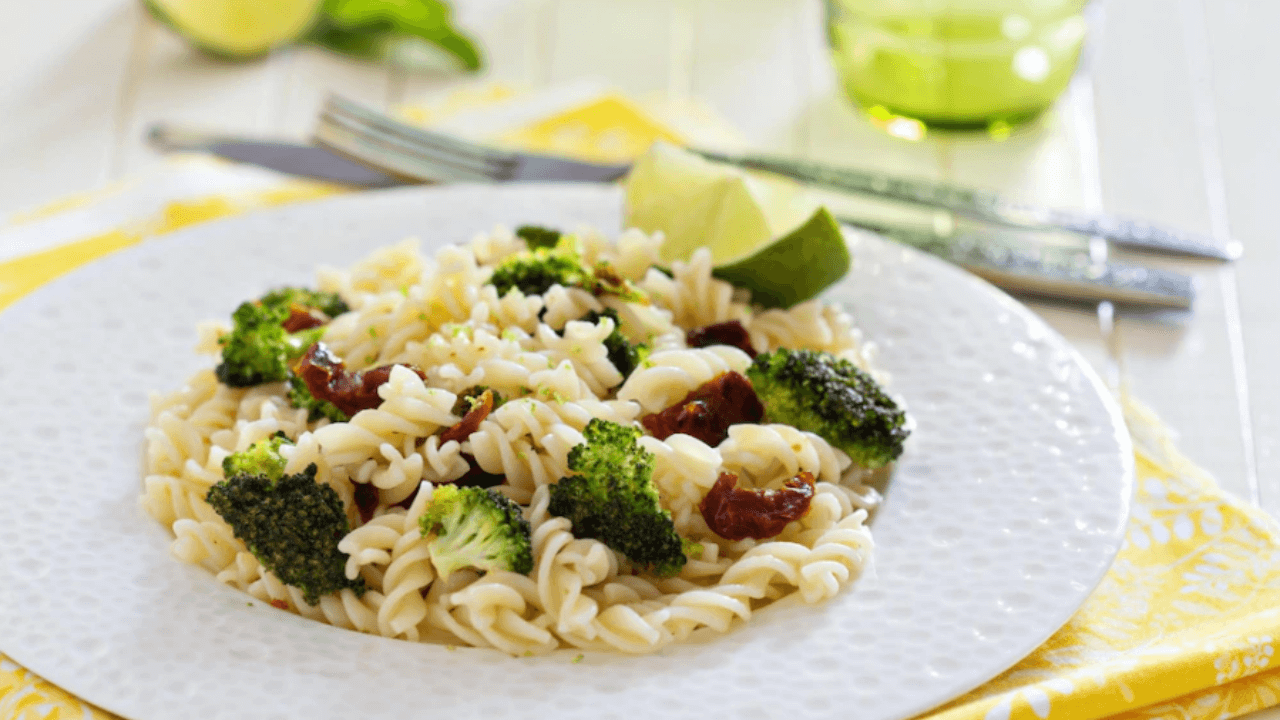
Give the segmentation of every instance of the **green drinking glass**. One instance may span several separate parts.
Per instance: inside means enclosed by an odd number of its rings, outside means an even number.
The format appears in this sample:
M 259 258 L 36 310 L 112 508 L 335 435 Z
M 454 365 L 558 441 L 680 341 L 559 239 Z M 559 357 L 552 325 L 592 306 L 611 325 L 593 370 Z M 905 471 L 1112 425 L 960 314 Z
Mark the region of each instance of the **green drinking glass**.
M 1087 29 L 1082 13 L 1086 0 L 826 0 L 828 35 L 836 69 L 845 92 L 860 106 L 873 115 L 893 113 L 939 128 L 1005 128 L 1029 120 L 1047 108 L 1067 86 L 1077 64 Z

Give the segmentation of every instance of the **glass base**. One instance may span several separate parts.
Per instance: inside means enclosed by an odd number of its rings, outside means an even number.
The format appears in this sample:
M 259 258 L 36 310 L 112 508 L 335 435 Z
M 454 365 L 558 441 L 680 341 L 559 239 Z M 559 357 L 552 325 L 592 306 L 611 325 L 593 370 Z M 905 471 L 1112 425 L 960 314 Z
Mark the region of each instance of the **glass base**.
M 846 94 L 872 123 L 892 134 L 910 139 L 917 139 L 915 135 L 922 137 L 929 130 L 968 132 L 984 132 L 996 138 L 1006 137 L 1016 128 L 1033 121 L 1052 105 L 1006 111 L 979 116 L 962 116 L 928 113 L 882 101 L 846 88 Z M 910 130 L 909 125 L 920 125 L 920 130 Z

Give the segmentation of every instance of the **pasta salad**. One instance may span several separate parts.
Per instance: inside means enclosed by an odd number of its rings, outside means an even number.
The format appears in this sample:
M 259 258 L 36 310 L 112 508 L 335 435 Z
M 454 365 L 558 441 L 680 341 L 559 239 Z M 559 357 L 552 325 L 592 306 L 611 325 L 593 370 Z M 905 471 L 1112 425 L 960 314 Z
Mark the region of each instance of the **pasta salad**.
M 761 608 L 791 595 L 812 603 L 831 597 L 856 579 L 870 560 L 873 544 L 866 520 L 879 498 L 866 479 L 900 454 L 910 423 L 871 364 L 871 348 L 841 307 L 814 299 L 783 310 L 752 307 L 749 293 L 717 278 L 706 250 L 666 267 L 657 259 L 661 238 L 630 229 L 612 240 L 589 228 L 568 234 L 526 226 L 515 232 L 500 228 L 425 258 L 412 240 L 378 250 L 348 270 L 320 269 L 316 289 L 280 288 L 237 308 L 231 321 L 202 325 L 198 350 L 220 358 L 173 393 L 154 396 L 146 443 L 143 507 L 173 532 L 172 553 L 261 601 L 338 627 L 412 641 L 494 648 L 513 655 L 543 654 L 563 648 L 644 654 L 704 634 L 726 632 Z

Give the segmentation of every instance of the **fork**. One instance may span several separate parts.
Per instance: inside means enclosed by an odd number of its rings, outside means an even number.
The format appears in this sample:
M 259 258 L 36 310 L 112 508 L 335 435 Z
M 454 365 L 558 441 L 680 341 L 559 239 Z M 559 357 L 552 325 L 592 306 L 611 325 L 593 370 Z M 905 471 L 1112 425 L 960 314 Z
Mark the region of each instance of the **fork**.
M 990 192 L 784 158 L 755 155 L 731 155 L 689 147 L 691 151 L 713 161 L 780 174 L 817 186 L 832 188 L 848 194 L 879 197 L 902 203 L 944 210 L 985 223 L 1025 230 L 1063 232 L 1085 237 L 1100 237 L 1136 250 L 1234 261 L 1241 253 L 1241 244 L 1163 228 L 1144 222 L 1072 210 L 1048 208 L 1014 202 Z M 531 182 L 542 181 L 609 182 L 627 174 L 630 166 L 590 163 L 549 155 L 503 150 L 416 127 L 336 95 L 329 95 L 321 110 L 312 140 L 328 149 L 394 174 L 417 181 L 460 182 Z
M 609 182 L 622 178 L 629 170 L 631 165 L 606 165 L 582 162 L 554 156 L 505 151 L 468 142 L 454 137 L 408 125 L 379 112 L 331 94 L 322 108 L 313 138 L 317 144 L 399 176 L 418 181 L 451 182 L 538 182 L 555 181 L 586 182 Z

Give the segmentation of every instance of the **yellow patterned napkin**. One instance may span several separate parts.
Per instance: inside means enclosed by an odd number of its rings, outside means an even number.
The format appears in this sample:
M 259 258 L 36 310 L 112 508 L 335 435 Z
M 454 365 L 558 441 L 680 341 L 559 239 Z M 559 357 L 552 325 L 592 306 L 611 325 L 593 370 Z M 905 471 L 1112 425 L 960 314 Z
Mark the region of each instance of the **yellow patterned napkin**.
M 1214 480 L 1178 452 L 1166 427 L 1135 400 L 1121 398 L 1135 446 L 1138 485 L 1126 542 L 1101 585 L 1066 626 L 1015 667 L 978 689 L 924 716 L 934 720 L 1154 719 L 1223 720 L 1280 703 L 1280 667 L 1273 668 L 1274 638 L 1280 637 L 1280 527 L 1273 518 L 1222 492 Z M 343 189 L 190 157 L 171 164 L 142 180 L 18 219 L 0 230 L 0 309 L 49 280 L 99 256 L 182 227 L 259 208 L 326 196 Z M 587 156 L 617 158 L 655 137 L 689 137 L 689 133 L 648 117 L 626 99 L 599 94 L 560 105 L 534 118 L 517 103 L 496 121 L 489 116 L 490 136 L 541 148 L 574 149 Z M 46 682 L 0 654 L 0 719 L 113 718 Z M 471 110 L 416 109 L 410 115 L 443 124 Z M 511 101 L 514 93 L 486 91 L 489 102 Z M 485 125 L 469 118 L 466 126 Z

